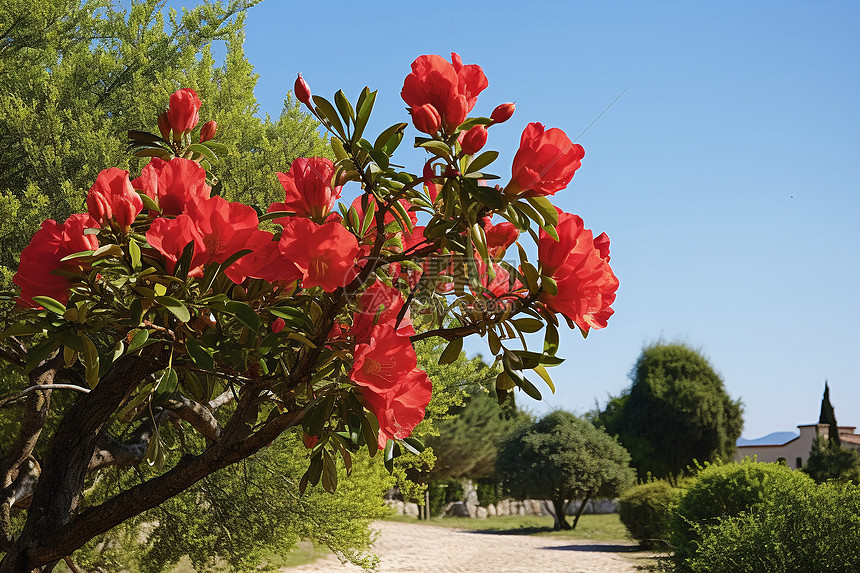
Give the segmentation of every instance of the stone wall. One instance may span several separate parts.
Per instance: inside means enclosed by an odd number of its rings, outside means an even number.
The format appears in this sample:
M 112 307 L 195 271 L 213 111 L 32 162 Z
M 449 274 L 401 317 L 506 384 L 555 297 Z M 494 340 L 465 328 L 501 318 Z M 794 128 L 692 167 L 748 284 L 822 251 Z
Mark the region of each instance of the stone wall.
M 443 510 L 443 516 L 483 519 L 489 517 L 514 515 L 527 516 L 553 516 L 552 504 L 546 500 L 537 500 L 533 499 L 519 500 L 505 499 L 496 504 L 490 504 L 485 507 L 479 505 L 476 488 L 472 482 L 465 479 L 463 483 L 464 495 L 464 500 L 447 503 Z M 398 515 L 418 516 L 418 505 L 398 499 L 399 496 L 392 491 L 384 502 Z M 617 510 L 615 500 L 588 500 L 584 513 L 591 514 L 602 514 L 615 513 Z M 566 509 L 566 515 L 575 515 L 580 505 L 577 500 L 569 504 Z

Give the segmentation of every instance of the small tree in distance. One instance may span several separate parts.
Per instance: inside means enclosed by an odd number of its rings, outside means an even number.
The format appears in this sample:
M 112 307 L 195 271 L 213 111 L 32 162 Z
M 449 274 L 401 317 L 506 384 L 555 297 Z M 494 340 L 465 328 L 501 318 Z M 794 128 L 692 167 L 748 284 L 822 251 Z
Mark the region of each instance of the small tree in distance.
M 613 497 L 632 485 L 636 474 L 630 466 L 630 456 L 618 442 L 600 429 L 568 412 L 556 411 L 533 423 L 522 425 L 501 442 L 497 460 L 497 471 L 504 488 L 520 499 L 528 498 L 551 499 L 554 511 L 554 530 L 575 529 L 587 501 L 594 498 Z M 581 504 L 572 526 L 565 520 L 565 509 L 572 500 L 580 500 Z

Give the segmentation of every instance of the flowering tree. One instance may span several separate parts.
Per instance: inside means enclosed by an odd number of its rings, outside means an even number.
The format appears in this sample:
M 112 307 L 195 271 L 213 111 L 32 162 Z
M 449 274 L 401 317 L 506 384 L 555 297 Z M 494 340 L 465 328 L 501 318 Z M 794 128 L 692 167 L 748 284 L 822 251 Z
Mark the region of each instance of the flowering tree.
M 371 454 L 381 451 L 387 466 L 403 451 L 423 448 L 409 433 L 422 419 L 433 388 L 427 374 L 417 367 L 413 342 L 435 336 L 450 341 L 440 361 L 455 360 L 466 336 L 479 333 L 503 368 L 495 383 L 500 399 L 517 387 L 538 400 L 541 393 L 525 374 L 529 369 L 553 387 L 545 367 L 562 362 L 557 356 L 559 316 L 583 333 L 606 326 L 618 283 L 609 265 L 609 241 L 605 234 L 594 237 L 579 217 L 559 211 L 547 198 L 568 186 L 584 154 L 562 131 L 534 123 L 525 127 L 507 186 L 486 184 L 499 177 L 486 172 L 499 153 L 485 150 L 489 128 L 512 117 L 514 104 L 500 104 L 489 117 L 469 117 L 488 81 L 478 65 L 466 65 L 454 53 L 450 62 L 436 55 L 416 58 L 401 90 L 415 127 L 425 134 L 414 141 L 429 154 L 420 175 L 406 172 L 391 161 L 408 125 L 397 122 L 371 141 L 363 136 L 377 94 L 365 87 L 354 105 L 338 90 L 332 102 L 315 95 L 299 75 L 294 94 L 330 132 L 335 161 L 317 157 L 298 159 L 279 177 L 285 201 L 260 208 L 228 201 L 218 195 L 216 125 L 210 121 L 197 128 L 201 102 L 192 89 L 177 90 L 158 122 L 160 135 L 129 131 L 131 151 L 153 159 L 136 178 L 117 168 L 101 171 L 86 198 L 87 213 L 74 214 L 62 223 L 47 219 L 24 250 L 14 282 L 21 288 L 1 339 L 0 357 L 27 377 L 26 387 L 0 401 L 26 400 L 17 438 L 0 453 L 0 550 L 6 550 L 0 571 L 46 571 L 96 535 L 160 503 L 217 470 L 252 455 L 290 428 L 300 433 L 309 451 L 309 465 L 299 487 L 320 483 L 328 491 L 336 489 L 338 458 L 349 471 L 352 454 L 365 446 Z M 96 505 L 87 501 L 86 486 L 104 468 L 130 468 L 146 462 L 155 469 L 150 478 Z M 206 447 L 188 446 L 178 463 L 166 468 L 162 434 L 170 427 L 204 436 Z M 76 393 L 45 446 L 38 441 L 50 418 L 52 395 L 59 391 Z M 545 330 L 542 351 L 528 350 L 523 334 Z M 340 201 L 342 187 L 353 181 L 361 190 L 350 206 Z M 520 238 L 537 242 L 538 262 L 529 262 Z M 22 528 L 12 525 L 19 508 L 27 510 Z M 516 241 L 517 264 L 502 259 Z

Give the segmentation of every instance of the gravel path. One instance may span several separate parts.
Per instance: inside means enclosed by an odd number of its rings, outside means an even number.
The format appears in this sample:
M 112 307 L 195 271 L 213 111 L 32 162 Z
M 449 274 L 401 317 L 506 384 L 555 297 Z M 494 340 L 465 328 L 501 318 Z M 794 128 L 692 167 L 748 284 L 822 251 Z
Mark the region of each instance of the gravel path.
M 476 532 L 400 522 L 375 522 L 372 527 L 381 533 L 372 549 L 380 559 L 379 573 L 632 573 L 638 571 L 636 561 L 647 558 L 647 554 L 637 553 L 634 545 L 627 542 L 600 542 L 543 536 Z M 285 573 L 340 573 L 362 571 L 351 565 L 343 565 L 332 555 L 309 565 L 280 569 Z

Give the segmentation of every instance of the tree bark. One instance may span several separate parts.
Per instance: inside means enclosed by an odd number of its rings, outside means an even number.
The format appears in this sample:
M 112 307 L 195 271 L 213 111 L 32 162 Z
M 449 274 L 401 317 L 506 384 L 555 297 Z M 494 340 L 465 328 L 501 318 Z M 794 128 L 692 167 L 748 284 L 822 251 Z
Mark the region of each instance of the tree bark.
M 573 524 L 571 529 L 575 530 L 578 523 L 580 517 L 583 513 L 587 502 L 591 499 L 591 492 L 585 496 L 585 497 L 581 502 L 576 514 L 574 518 Z
M 557 498 L 552 500 L 553 506 L 555 513 L 555 520 L 553 528 L 555 530 L 569 530 L 570 526 L 566 520 L 565 517 L 566 500 L 563 498 Z

